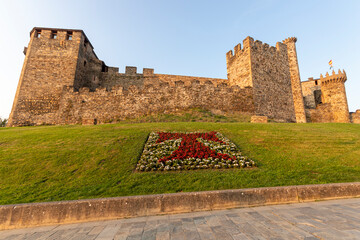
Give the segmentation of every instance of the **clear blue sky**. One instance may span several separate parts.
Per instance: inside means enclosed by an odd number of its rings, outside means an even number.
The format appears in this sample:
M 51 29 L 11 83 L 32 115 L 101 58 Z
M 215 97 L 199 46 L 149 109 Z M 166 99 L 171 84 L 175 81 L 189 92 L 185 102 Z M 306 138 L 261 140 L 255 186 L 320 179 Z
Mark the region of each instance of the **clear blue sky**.
M 360 1 L 333 1 L 329 0 L 289 1 L 272 0 L 254 1 L 231 1 L 161 0 L 96 1 L 64 0 L 60 1 L 44 0 L 0 0 L 0 25 L 1 29 L 0 46 L 0 117 L 9 117 L 24 58 L 22 51 L 29 41 L 29 32 L 34 26 L 47 27 L 83 29 L 94 47 L 97 54 L 107 65 L 119 67 L 122 73 L 126 66 L 137 66 L 141 73 L 143 67 L 154 68 L 157 73 L 226 78 L 226 61 L 225 54 L 246 37 L 250 36 L 273 46 L 287 37 L 294 36 L 298 38 L 297 49 L 301 78 L 304 82 L 309 77 L 319 77 L 320 73 L 324 74 L 329 70 L 328 61 L 332 58 L 335 68 L 345 69 L 348 77 L 346 88 L 350 112 L 360 108 Z

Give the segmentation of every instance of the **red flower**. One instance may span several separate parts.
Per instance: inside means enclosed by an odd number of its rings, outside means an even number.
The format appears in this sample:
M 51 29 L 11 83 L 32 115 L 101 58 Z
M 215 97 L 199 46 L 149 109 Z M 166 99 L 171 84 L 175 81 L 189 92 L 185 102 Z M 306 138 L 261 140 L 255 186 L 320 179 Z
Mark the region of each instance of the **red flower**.
M 177 159 L 198 158 L 202 159 L 211 156 L 212 158 L 227 159 L 225 160 L 231 159 L 235 159 L 226 154 L 222 154 L 215 151 L 206 146 L 202 143 L 196 140 L 199 138 L 206 140 L 217 142 L 224 144 L 224 142 L 218 139 L 215 132 L 203 133 L 191 133 L 187 134 L 181 133 L 173 133 L 159 132 L 159 137 L 156 143 L 160 143 L 167 140 L 173 139 L 177 139 L 181 138 L 182 140 L 180 145 L 178 149 L 173 152 L 170 156 L 162 157 L 164 158 L 159 159 L 159 162 L 165 162 L 171 159 L 173 160 Z

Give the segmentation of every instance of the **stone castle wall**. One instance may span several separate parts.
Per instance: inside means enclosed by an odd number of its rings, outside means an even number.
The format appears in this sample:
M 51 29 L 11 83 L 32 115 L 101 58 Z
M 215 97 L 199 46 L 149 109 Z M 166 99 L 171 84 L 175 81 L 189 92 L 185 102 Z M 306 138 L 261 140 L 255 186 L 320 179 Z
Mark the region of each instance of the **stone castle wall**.
M 295 43 L 297 38 L 289 38 L 273 47 L 248 37 L 243 42 L 243 49 L 240 44 L 226 54 L 227 68 L 227 79 L 197 77 L 153 73 L 154 69 L 144 68 L 142 73 L 138 73 L 136 67 L 126 67 L 125 73 L 119 73 L 119 68 L 108 66 L 96 56 L 93 47 L 82 30 L 35 28 L 31 31 L 29 44 L 25 51 L 25 59 L 9 121 L 9 126 L 52 124 L 88 124 L 112 122 L 154 113 L 167 113 L 196 107 L 224 112 L 241 112 L 283 122 L 306 122 L 304 111 L 309 122 L 350 122 L 344 84 L 346 77 L 345 72 L 319 79 L 319 83 L 314 85 L 318 80 L 300 83 L 300 78 Z M 357 122 L 358 116 L 356 112 L 352 117 Z
M 229 87 L 224 84 L 216 86 L 211 81 L 201 84 L 199 81 L 195 80 L 186 85 L 181 81 L 177 81 L 173 87 L 167 82 L 163 82 L 156 84 L 150 84 L 146 83 L 143 87 L 139 87 L 132 85 L 125 89 L 120 86 L 113 86 L 110 92 L 103 88 L 98 88 L 95 92 L 90 92 L 88 88 L 81 88 L 78 92 L 74 92 L 72 87 L 65 87 L 63 93 L 60 103 L 60 107 L 56 119 L 56 124 L 106 123 L 113 122 L 155 113 L 169 113 L 173 111 L 198 107 L 203 109 L 214 110 L 219 110 L 223 112 L 243 112 L 252 113 L 254 109 L 251 89 L 246 88 L 242 89 L 236 86 Z M 40 118 L 35 121 L 41 122 L 45 122 L 49 120 Z M 49 124 L 55 124 L 50 121 Z
M 322 102 L 321 99 L 321 94 L 320 95 L 320 99 L 318 99 L 317 103 L 315 98 L 316 92 L 314 91 L 319 91 L 321 92 L 321 81 L 318 80 L 320 79 L 316 79 L 310 78 L 309 81 L 305 81 L 301 82 L 302 91 L 304 100 L 304 104 L 306 109 L 315 109 L 318 104 Z
M 331 104 L 327 103 L 326 103 L 318 105 L 316 108 L 311 109 L 307 109 L 305 110 L 306 112 L 307 121 L 309 122 L 318 123 L 330 122 L 334 122 L 334 119 L 333 114 L 331 110 Z
M 144 68 L 142 73 L 137 73 L 136 67 L 126 67 L 125 73 L 111 72 L 105 72 L 100 74 L 99 78 L 100 82 L 98 87 L 106 88 L 109 92 L 114 86 L 120 86 L 126 89 L 131 86 L 134 85 L 138 87 L 142 87 L 148 84 L 155 84 L 167 82 L 169 85 L 174 86 L 176 82 L 181 81 L 186 85 L 191 85 L 195 81 L 202 83 L 210 82 L 216 86 L 223 84 L 228 85 L 228 81 L 226 79 L 210 78 L 201 77 L 185 76 L 176 75 L 160 74 L 154 74 L 154 69 Z
M 68 86 L 64 87 L 60 95 L 56 100 L 57 107 L 55 111 L 34 114 L 34 109 L 47 109 L 46 100 L 50 103 L 54 99 L 48 99 L 42 98 L 44 105 L 37 104 L 29 105 L 28 110 L 29 116 L 26 122 L 18 122 L 23 125 L 60 124 L 78 124 L 109 123 L 150 114 L 163 113 L 170 113 L 179 110 L 183 110 L 191 108 L 199 108 L 206 109 L 211 111 L 215 110 L 223 112 L 234 112 L 254 114 L 254 106 L 252 88 L 241 88 L 237 86 L 230 86 L 221 79 L 202 78 L 160 74 L 154 74 L 150 76 L 144 76 L 144 74 L 129 74 L 138 81 L 127 84 L 131 78 L 126 74 L 120 75 L 120 81 L 123 80 L 123 84 L 119 83 L 119 78 L 115 79 L 117 84 L 112 85 L 108 84 L 103 84 L 109 88 L 103 87 L 97 87 L 93 92 L 87 87 L 83 87 L 76 91 L 73 86 Z
M 210 110 L 219 110 L 223 112 L 239 112 L 254 113 L 254 101 L 251 89 L 242 89 L 237 86 L 228 86 L 228 79 L 222 79 L 159 74 L 154 74 L 154 70 L 145 68 L 142 74 L 137 73 L 136 67 L 126 67 L 125 73 L 119 73 L 119 68 L 109 67 L 97 57 L 90 42 L 81 30 L 73 30 L 34 28 L 31 32 L 30 42 L 26 51 L 24 65 L 9 122 L 9 126 L 52 124 L 74 124 L 94 122 L 103 123 L 141 116 L 151 113 L 162 113 L 197 107 Z

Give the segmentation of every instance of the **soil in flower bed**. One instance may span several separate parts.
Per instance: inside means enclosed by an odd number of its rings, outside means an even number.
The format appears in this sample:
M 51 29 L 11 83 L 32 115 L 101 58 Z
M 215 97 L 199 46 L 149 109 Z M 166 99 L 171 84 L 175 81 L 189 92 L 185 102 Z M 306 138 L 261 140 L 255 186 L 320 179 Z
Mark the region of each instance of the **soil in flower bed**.
M 168 171 L 183 170 L 208 169 L 242 168 L 255 166 L 255 162 L 242 154 L 235 144 L 218 132 L 209 132 L 205 133 L 193 132 L 187 133 L 165 132 L 151 132 L 145 145 L 143 152 L 137 165 L 136 170 L 141 171 Z

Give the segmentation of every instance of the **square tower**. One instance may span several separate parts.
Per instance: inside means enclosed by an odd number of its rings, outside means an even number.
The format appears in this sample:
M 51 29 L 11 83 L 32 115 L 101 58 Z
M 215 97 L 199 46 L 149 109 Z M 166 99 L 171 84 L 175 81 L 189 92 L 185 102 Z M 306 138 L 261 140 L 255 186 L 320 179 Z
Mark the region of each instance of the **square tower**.
M 243 88 L 250 87 L 253 89 L 253 99 L 255 107 L 255 114 L 267 116 L 278 121 L 295 122 L 304 122 L 305 116 L 304 109 L 302 105 L 303 119 L 297 117 L 296 114 L 294 100 L 294 85 L 292 82 L 292 74 L 290 66 L 292 66 L 288 56 L 289 49 L 285 43 L 277 42 L 276 47 L 269 46 L 268 44 L 264 44 L 260 41 L 254 41 L 252 37 L 247 37 L 243 42 L 243 49 L 239 43 L 234 49 L 235 55 L 231 50 L 226 54 L 227 64 L 227 73 L 230 84 L 239 86 Z M 299 76 L 297 79 L 300 91 L 301 91 L 300 80 Z
M 12 109 L 9 119 L 9 126 L 13 126 L 39 124 L 53 124 L 54 116 L 59 108 L 59 101 L 64 85 L 73 86 L 78 84 L 76 80 L 81 78 L 81 69 L 84 68 L 84 59 L 87 49 L 91 52 L 93 48 L 82 30 L 67 29 L 45 28 L 34 27 L 30 33 L 30 42 L 24 52 L 25 58 L 20 77 Z

